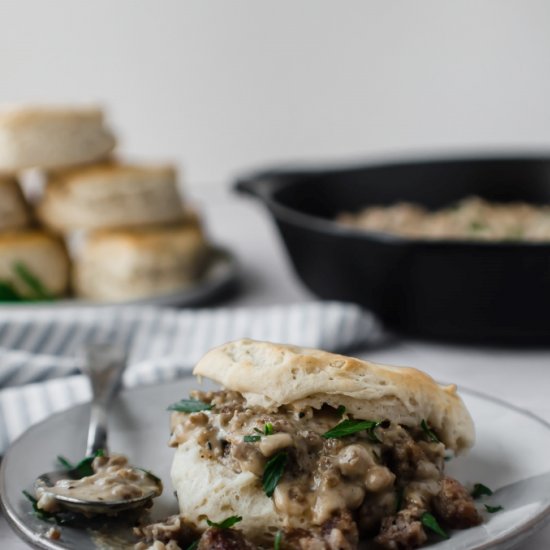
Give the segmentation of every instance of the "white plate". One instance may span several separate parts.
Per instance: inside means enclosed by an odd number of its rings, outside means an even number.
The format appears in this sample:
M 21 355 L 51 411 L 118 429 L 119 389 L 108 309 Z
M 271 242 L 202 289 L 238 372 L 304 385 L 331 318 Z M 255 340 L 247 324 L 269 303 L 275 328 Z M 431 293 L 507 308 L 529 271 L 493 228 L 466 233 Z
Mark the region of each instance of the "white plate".
M 542 526 L 550 513 L 550 425 L 532 415 L 499 401 L 474 392 L 462 391 L 463 396 L 476 422 L 478 442 L 469 455 L 448 463 L 448 471 L 464 483 L 481 482 L 498 491 L 484 502 L 503 505 L 504 511 L 487 516 L 484 525 L 472 529 L 453 532 L 450 540 L 431 545 L 433 550 L 476 550 L 493 548 L 510 549 Z M 85 444 L 89 406 L 82 405 L 52 417 L 28 430 L 7 451 L 0 470 L 0 484 L 3 508 L 10 523 L 22 538 L 39 548 L 85 550 L 103 548 L 130 548 L 123 541 L 129 534 L 109 527 L 107 536 L 94 531 L 63 527 L 60 541 L 51 541 L 43 536 L 49 526 L 33 517 L 29 503 L 21 495 L 22 488 L 29 490 L 36 475 L 52 469 L 56 455 L 61 454 L 75 460 L 81 457 Z M 110 422 L 110 449 L 128 454 L 135 463 L 156 473 L 164 480 L 165 492 L 157 501 L 151 513 L 155 519 L 177 511 L 176 502 L 172 494 L 169 473 L 173 450 L 167 447 L 169 413 L 165 410 L 167 405 L 187 395 L 190 389 L 197 387 L 197 382 L 190 377 L 174 384 L 137 389 L 122 394 L 115 407 Z
M 156 295 L 130 300 L 114 302 L 100 302 L 75 298 L 68 298 L 43 302 L 24 302 L 18 303 L 0 302 L 0 309 L 27 307 L 33 308 L 40 307 L 58 307 L 87 306 L 138 305 L 190 307 L 207 304 L 214 301 L 232 288 L 236 284 L 238 273 L 238 263 L 234 255 L 226 249 L 214 246 L 211 250 L 211 257 L 205 273 L 201 279 L 195 283 L 169 293 Z

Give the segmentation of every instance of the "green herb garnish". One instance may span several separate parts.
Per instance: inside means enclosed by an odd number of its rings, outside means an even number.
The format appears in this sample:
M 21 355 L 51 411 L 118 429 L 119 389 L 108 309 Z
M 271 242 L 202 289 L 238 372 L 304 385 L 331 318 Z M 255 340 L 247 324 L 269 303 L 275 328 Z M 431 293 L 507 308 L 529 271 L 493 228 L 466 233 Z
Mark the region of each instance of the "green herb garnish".
M 25 300 L 17 291 L 11 283 L 7 281 L 0 281 L 0 301 L 5 302 L 19 302 Z
M 481 222 L 477 221 L 473 221 L 470 225 L 470 230 L 474 232 L 479 231 L 485 230 L 487 226 Z
M 253 441 L 257 441 L 262 438 L 260 437 L 262 436 L 266 436 L 273 435 L 274 431 L 273 424 L 270 422 L 266 422 L 264 425 L 263 431 L 255 427 L 254 430 L 257 433 L 261 435 L 259 436 L 245 436 L 245 438 L 248 437 L 254 437 L 254 438 L 258 437 L 258 439 L 250 440 Z
M 103 449 L 98 449 L 93 455 L 86 457 L 76 464 L 77 465 L 70 463 L 64 456 L 58 456 L 57 459 L 62 466 L 68 470 L 69 474 L 72 478 L 77 479 L 90 476 L 94 474 L 92 467 L 93 460 L 97 457 L 103 457 L 104 453 Z
M 244 442 L 249 443 L 256 442 L 261 440 L 261 436 L 259 435 L 245 435 L 243 439 Z
M 492 514 L 500 511 L 504 509 L 502 505 L 493 506 L 485 504 L 486 505 L 484 505 L 487 512 Z
M 51 300 L 53 297 L 40 280 L 26 265 L 20 262 L 14 264 L 13 270 L 20 279 L 29 289 L 32 293 L 32 298 L 39 300 Z
M 337 412 L 336 410 L 338 416 L 341 418 L 346 412 L 346 407 L 342 405 L 340 405 L 339 407 L 338 405 Z
M 22 493 L 31 503 L 34 515 L 39 519 L 43 521 L 50 522 L 54 522 L 59 525 L 63 525 L 72 522 L 76 519 L 76 515 L 71 512 L 60 512 L 52 513 L 38 508 L 38 502 L 36 498 L 27 491 L 23 489 Z
M 265 494 L 269 497 L 271 497 L 285 470 L 288 459 L 288 455 L 286 451 L 281 451 L 270 458 L 265 467 L 262 479 L 262 483 Z
M 31 502 L 34 514 L 39 519 L 45 521 L 56 521 L 55 514 L 50 513 L 38 508 L 37 503 L 37 499 L 27 491 L 23 489 L 22 494 Z
M 13 273 L 29 290 L 28 294 L 23 294 L 8 280 L 0 281 L 0 301 L 5 302 L 21 302 L 30 301 L 51 300 L 54 298 L 35 274 L 31 272 L 29 268 L 24 264 L 20 262 L 16 262 L 12 267 Z
M 199 544 L 199 540 L 196 540 L 188 546 L 186 550 L 195 550 L 197 549 Z
M 280 550 L 280 547 L 282 539 L 283 534 L 282 531 L 278 531 L 275 536 L 274 541 L 274 545 L 273 549 L 276 550 Z
M 322 435 L 322 437 L 327 439 L 334 438 L 342 438 L 364 430 L 371 431 L 379 425 L 380 421 L 360 420 L 346 419 L 339 423 L 339 424 Z
M 66 469 L 68 470 L 72 470 L 76 467 L 68 461 L 65 457 L 59 455 L 57 458 L 58 462 Z
M 476 483 L 471 493 L 472 498 L 477 499 L 485 495 L 490 496 L 494 493 L 493 492 L 490 488 L 480 483 Z
M 73 477 L 77 478 L 81 478 L 90 476 L 94 474 L 93 468 L 92 467 L 92 463 L 95 457 L 87 457 L 80 461 L 75 467 L 71 469 L 71 473 L 74 473 Z
M 210 527 L 214 527 L 220 529 L 226 529 L 230 528 L 242 520 L 242 516 L 231 516 L 219 523 L 210 521 L 207 517 L 206 522 Z
M 18 263 L 13 266 L 13 270 L 16 276 L 28 287 L 30 292 L 26 295 L 21 293 L 9 280 L 0 281 L 0 301 L 5 302 L 22 302 L 46 300 L 52 300 L 53 296 L 48 292 L 36 276 L 32 274 L 28 268 L 22 263 Z
M 426 420 L 423 419 L 421 422 L 421 427 L 428 439 L 428 440 L 433 442 L 440 443 L 440 441 L 436 434 L 433 431 L 428 424 Z
M 194 399 L 183 399 L 179 401 L 168 406 L 167 410 L 180 412 L 191 413 L 198 412 L 206 410 L 211 410 L 213 407 L 213 405 L 208 404 L 200 400 Z
M 449 536 L 441 527 L 434 516 L 428 512 L 422 513 L 421 520 L 422 525 L 435 533 L 448 540 Z

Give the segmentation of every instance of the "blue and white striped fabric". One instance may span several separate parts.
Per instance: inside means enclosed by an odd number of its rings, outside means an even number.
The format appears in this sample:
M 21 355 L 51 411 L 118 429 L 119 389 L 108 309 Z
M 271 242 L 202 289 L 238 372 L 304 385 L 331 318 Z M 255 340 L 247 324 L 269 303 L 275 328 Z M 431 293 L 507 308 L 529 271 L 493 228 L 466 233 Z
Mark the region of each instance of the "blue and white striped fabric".
M 84 341 L 106 340 L 123 345 L 128 352 L 129 364 L 124 376 L 124 386 L 129 387 L 170 381 L 189 373 L 196 362 L 208 349 L 225 342 L 243 337 L 335 350 L 343 350 L 374 341 L 380 337 L 379 327 L 372 316 L 357 306 L 333 302 L 312 303 L 256 308 L 231 308 L 188 310 L 175 310 L 144 307 L 4 308 L 0 310 L 0 455 L 10 442 L 32 424 L 38 422 L 52 413 L 89 399 L 90 393 L 87 381 L 78 371 L 75 358 L 76 353 Z

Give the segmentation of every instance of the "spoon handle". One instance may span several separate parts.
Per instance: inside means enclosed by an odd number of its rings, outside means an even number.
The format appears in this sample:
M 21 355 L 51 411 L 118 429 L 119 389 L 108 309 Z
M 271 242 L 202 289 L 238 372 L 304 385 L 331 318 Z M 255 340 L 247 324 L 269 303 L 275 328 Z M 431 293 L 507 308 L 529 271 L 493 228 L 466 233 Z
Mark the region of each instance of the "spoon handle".
M 108 455 L 107 440 L 107 424 L 109 408 L 114 398 L 119 392 L 121 385 L 122 375 L 126 367 L 126 353 L 122 348 L 109 344 L 93 344 L 84 346 L 81 355 L 81 370 L 90 380 L 92 393 L 91 412 L 87 442 L 86 457 L 95 454 L 100 448 Z

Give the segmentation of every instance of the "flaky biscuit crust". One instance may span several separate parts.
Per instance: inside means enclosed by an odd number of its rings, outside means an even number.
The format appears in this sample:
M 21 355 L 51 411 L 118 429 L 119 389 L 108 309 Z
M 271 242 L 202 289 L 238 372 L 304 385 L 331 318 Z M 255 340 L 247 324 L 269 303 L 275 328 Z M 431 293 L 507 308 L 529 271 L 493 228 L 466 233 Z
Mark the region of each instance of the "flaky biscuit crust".
M 454 385 L 440 386 L 428 375 L 414 368 L 388 366 L 314 349 L 244 339 L 223 345 L 208 352 L 195 367 L 194 374 L 212 379 L 227 388 L 241 393 L 250 405 L 271 409 L 290 404 L 319 408 L 326 404 L 334 407 L 345 406 L 348 413 L 356 418 L 376 420 L 388 419 L 406 426 L 419 426 L 423 419 L 430 424 L 448 448 L 458 454 L 469 449 L 475 443 L 475 431 L 472 419 Z

